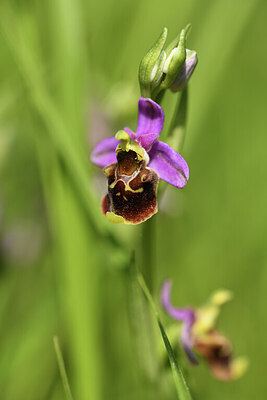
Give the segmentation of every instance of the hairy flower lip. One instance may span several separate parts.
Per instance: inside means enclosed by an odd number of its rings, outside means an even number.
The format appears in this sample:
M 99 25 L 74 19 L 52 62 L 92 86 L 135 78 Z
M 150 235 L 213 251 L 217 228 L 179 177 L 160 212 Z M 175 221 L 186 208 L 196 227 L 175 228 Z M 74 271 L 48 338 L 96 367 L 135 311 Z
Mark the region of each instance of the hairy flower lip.
M 108 193 L 102 201 L 102 211 L 111 222 L 129 224 L 138 224 L 143 222 L 157 212 L 157 205 L 156 192 L 159 178 L 155 171 L 146 167 L 144 162 L 138 172 L 126 177 L 120 174 L 120 171 L 117 163 L 114 163 L 105 168 L 108 179 Z

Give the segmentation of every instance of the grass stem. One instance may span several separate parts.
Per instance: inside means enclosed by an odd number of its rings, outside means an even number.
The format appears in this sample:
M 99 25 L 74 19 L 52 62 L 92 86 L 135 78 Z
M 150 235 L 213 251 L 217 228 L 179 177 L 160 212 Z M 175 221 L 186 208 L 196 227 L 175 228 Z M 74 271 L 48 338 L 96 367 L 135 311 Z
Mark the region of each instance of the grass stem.
M 69 383 L 67 375 L 63 357 L 60 346 L 58 337 L 54 335 L 53 339 L 54 345 L 58 363 L 60 373 L 64 389 L 66 397 L 67 400 L 73 400 L 73 399 Z

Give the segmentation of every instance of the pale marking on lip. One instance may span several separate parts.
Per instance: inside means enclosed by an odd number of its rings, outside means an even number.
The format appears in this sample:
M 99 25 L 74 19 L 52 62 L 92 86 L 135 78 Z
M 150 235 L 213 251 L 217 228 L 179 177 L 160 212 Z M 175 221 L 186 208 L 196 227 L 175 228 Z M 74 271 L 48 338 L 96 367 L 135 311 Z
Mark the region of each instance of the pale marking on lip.
M 115 173 L 115 178 L 114 182 L 113 182 L 109 185 L 110 189 L 114 189 L 114 188 L 119 181 L 121 181 L 125 186 L 125 191 L 129 191 L 135 193 L 141 193 L 145 189 L 141 188 L 135 190 L 130 187 L 130 182 L 137 176 L 140 171 L 141 168 L 140 168 L 135 171 L 134 172 L 129 180 L 128 179 L 126 183 L 122 178 L 118 178 L 117 175 L 118 172 L 116 168 Z M 127 175 L 123 175 L 126 177 L 127 177 Z

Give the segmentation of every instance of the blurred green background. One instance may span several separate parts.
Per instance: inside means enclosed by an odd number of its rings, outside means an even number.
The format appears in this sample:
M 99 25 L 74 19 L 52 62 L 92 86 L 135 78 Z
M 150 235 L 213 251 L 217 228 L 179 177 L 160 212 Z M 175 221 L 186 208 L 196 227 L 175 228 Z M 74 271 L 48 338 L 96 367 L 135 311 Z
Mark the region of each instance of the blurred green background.
M 105 136 L 110 136 L 125 125 L 135 128 L 139 93 L 137 73 L 140 60 L 165 26 L 169 28 L 169 41 L 190 21 L 193 27 L 186 47 L 197 50 L 199 63 L 190 82 L 187 132 L 183 154 L 190 167 L 190 181 L 183 191 L 168 187 L 156 218 L 155 259 L 155 299 L 165 276 L 173 279 L 173 301 L 177 306 L 202 304 L 215 289 L 223 287 L 233 290 L 235 297 L 224 309 L 219 321 L 219 328 L 232 339 L 236 354 L 249 356 L 250 367 L 245 376 L 236 382 L 222 383 L 214 380 L 204 362 L 198 368 L 187 366 L 188 380 L 195 400 L 266 398 L 266 291 L 267 285 L 266 258 L 267 179 L 266 156 L 267 139 L 266 132 L 266 34 L 267 3 L 263 0 L 193 0 L 137 1 L 123 0 L 98 2 L 81 0 L 12 1 L 0 0 L 0 256 L 0 400 L 65 399 L 52 340 L 54 334 L 59 336 L 74 397 L 78 400 L 118 399 L 175 399 L 175 393 L 168 369 L 160 377 L 160 382 L 149 383 L 140 373 L 133 343 L 127 301 L 129 286 L 124 266 L 125 255 L 109 238 L 110 232 L 131 250 L 140 231 L 130 227 L 114 227 L 106 222 L 99 209 L 100 198 L 105 191 L 105 182 L 99 170 L 89 163 L 91 147 Z M 163 103 L 168 128 L 176 99 L 175 95 L 168 93 Z M 171 322 L 161 309 L 165 326 Z

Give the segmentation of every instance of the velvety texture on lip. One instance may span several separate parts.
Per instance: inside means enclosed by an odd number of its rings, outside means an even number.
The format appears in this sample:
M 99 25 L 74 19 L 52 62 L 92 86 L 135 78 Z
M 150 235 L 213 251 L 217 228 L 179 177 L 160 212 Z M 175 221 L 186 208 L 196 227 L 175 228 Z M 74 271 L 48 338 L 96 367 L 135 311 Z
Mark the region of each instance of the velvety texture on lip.
M 105 172 L 108 178 L 108 193 L 102 201 L 102 211 L 105 215 L 108 213 L 113 213 L 117 216 L 122 217 L 127 224 L 137 224 L 143 222 L 157 212 L 157 202 L 156 193 L 159 177 L 152 169 L 145 167 L 144 163 L 140 167 L 133 171 L 129 169 L 130 174 L 121 173 L 120 162 L 109 165 L 105 168 Z M 131 166 L 131 163 L 126 162 Z M 127 153 L 125 157 L 129 156 Z

